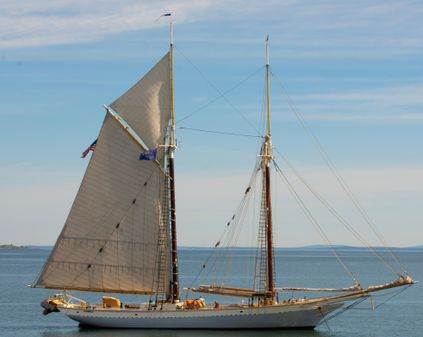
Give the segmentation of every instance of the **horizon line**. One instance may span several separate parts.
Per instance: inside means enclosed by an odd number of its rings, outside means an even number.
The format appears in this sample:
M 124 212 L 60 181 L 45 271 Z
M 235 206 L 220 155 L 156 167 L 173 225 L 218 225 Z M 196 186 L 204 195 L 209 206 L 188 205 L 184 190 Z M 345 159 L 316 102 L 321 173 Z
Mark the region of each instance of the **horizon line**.
M 423 244 L 414 245 L 406 246 L 391 246 L 387 247 L 383 246 L 371 246 L 367 247 L 363 246 L 357 246 L 341 244 L 334 244 L 331 246 L 335 248 L 354 249 L 361 249 L 365 250 L 369 249 L 384 249 L 382 250 L 391 249 L 423 249 Z M 228 249 L 257 249 L 257 246 L 233 246 L 225 247 L 203 246 L 192 246 L 182 245 L 177 248 L 180 249 L 221 249 L 219 250 Z M 311 245 L 288 246 L 275 246 L 274 249 L 331 249 L 331 247 L 327 245 L 321 244 L 309 244 Z M 11 243 L 7 243 L 3 244 L 0 244 L 0 248 L 3 246 L 10 246 L 18 248 L 33 248 L 42 247 L 46 248 L 49 247 L 53 248 L 55 245 L 41 244 L 25 244 L 19 245 Z

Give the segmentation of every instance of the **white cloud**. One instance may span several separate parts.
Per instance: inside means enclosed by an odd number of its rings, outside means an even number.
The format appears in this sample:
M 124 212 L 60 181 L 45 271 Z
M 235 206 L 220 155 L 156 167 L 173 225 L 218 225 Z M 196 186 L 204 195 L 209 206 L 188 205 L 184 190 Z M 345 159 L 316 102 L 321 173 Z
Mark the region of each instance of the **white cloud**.
M 161 0 L 152 2 L 131 0 L 125 1 L 95 1 L 69 0 L 57 1 L 34 0 L 30 1 L 1 1 L 0 10 L 0 47 L 9 48 L 78 43 L 102 40 L 113 34 L 158 27 L 167 21 L 156 22 L 155 19 L 164 12 L 172 11 L 175 22 L 179 24 L 193 22 L 204 23 L 215 28 L 191 32 L 179 39 L 203 42 L 210 39 L 215 43 L 243 44 L 247 43 L 262 43 L 262 38 L 258 41 L 257 33 L 262 34 L 264 30 L 276 37 L 272 42 L 272 53 L 300 56 L 321 56 L 336 57 L 348 55 L 353 57 L 421 54 L 423 50 L 423 28 L 420 22 L 423 11 L 421 4 L 413 2 L 383 1 L 369 3 L 368 1 L 343 2 L 335 1 L 317 2 L 288 0 L 284 1 L 220 1 L 202 0 L 196 1 L 182 0 L 176 1 Z M 218 26 L 225 26 L 223 34 L 215 34 Z
M 321 101 L 331 101 L 352 102 L 361 102 L 367 105 L 370 103 L 377 104 L 401 105 L 408 104 L 423 104 L 423 97 L 422 95 L 423 87 L 420 83 L 415 85 L 409 85 L 398 87 L 391 87 L 379 89 L 367 90 L 362 92 L 358 91 L 352 92 L 338 92 L 327 94 L 313 94 L 299 97 L 302 99 L 300 100 Z
M 389 243 L 396 245 L 406 245 L 421 244 L 419 222 L 418 211 L 422 206 L 421 196 L 423 192 L 423 167 L 411 167 L 357 168 L 340 172 L 377 225 L 381 228 Z M 178 175 L 178 214 L 180 241 L 182 245 L 196 245 L 211 246 L 219 236 L 238 205 L 249 179 L 247 174 L 227 176 L 195 175 L 183 175 Z M 303 215 L 281 180 L 276 178 L 278 196 L 275 200 L 276 236 L 276 244 L 294 246 L 316 243 L 320 238 L 314 234 L 314 230 Z M 334 178 L 326 169 L 308 169 L 301 175 L 322 195 L 370 242 L 375 245 L 381 245 L 372 235 L 368 227 L 358 215 L 353 206 Z M 288 173 L 291 182 L 326 230 L 333 242 L 347 244 L 360 245 L 321 205 L 315 198 L 300 185 L 293 175 Z M 247 225 L 242 235 L 241 233 L 239 244 L 250 245 L 255 243 L 255 237 L 251 235 L 251 228 Z M 398 238 L 397 225 L 402 222 L 408 231 Z
M 314 113 L 303 116 L 306 120 L 312 120 L 335 121 L 360 121 L 391 122 L 423 122 L 423 112 L 421 113 L 403 113 L 395 115 L 394 114 L 372 113 Z M 316 106 L 313 107 L 316 109 Z
M 0 230 L 3 234 L 0 243 L 31 244 L 53 244 L 65 221 L 80 182 L 82 172 L 59 170 L 54 174 L 40 167 L 31 170 L 28 166 L 13 166 L 0 169 L 0 174 L 6 177 L 11 184 L 2 184 L 2 192 L 0 196 Z M 382 167 L 349 169 L 340 172 L 369 214 L 385 235 L 390 244 L 403 246 L 421 244 L 421 210 L 423 206 L 423 166 L 411 166 L 409 167 Z M 217 240 L 239 204 L 250 179 L 249 173 L 244 171 L 237 174 L 217 174 L 206 172 L 200 174 L 179 172 L 177 179 L 177 214 L 180 245 L 210 246 Z M 277 245 L 288 246 L 297 246 L 322 242 L 301 212 L 281 179 L 274 177 L 274 191 L 278 192 L 273 196 L 276 231 L 275 237 Z M 381 244 L 375 240 L 334 178 L 327 170 L 320 168 L 308 168 L 300 171 L 307 181 L 346 218 L 354 225 L 355 229 L 374 245 Z M 320 222 L 333 242 L 355 245 L 359 244 L 321 205 L 299 182 L 289 170 L 284 170 L 297 191 Z M 244 226 L 238 244 L 243 245 L 253 245 L 256 241 L 256 222 Z M 251 213 L 247 219 L 257 218 L 259 212 Z M 260 199 L 257 194 L 251 202 L 257 205 Z M 398 238 L 398 224 L 404 229 Z
M 2 193 L 0 197 L 1 212 L 0 219 L 0 229 L 2 232 L 1 243 L 28 244 L 39 244 L 44 245 L 53 244 L 59 234 L 72 204 L 72 199 L 76 192 L 78 186 L 78 182 L 68 183 L 64 183 L 57 181 L 54 183 L 40 183 L 25 185 L 18 185 L 6 187 L 2 187 Z
M 99 2 L 81 1 L 49 1 L 38 0 L 29 2 L 20 2 L 10 1 L 2 2 L 0 18 L 0 48 L 28 47 L 87 42 L 100 40 L 112 34 L 156 27 L 164 24 L 167 20 L 155 21 L 162 14 L 170 11 L 177 18 L 176 22 L 180 21 L 185 22 L 190 14 L 195 17 L 194 12 L 204 13 L 210 5 L 209 1 L 203 0 L 193 2 L 184 0 L 176 3 L 168 1 L 143 2 L 135 1 L 103 1 Z
M 336 89 L 330 93 L 326 92 L 292 96 L 296 110 L 299 111 L 306 120 L 351 121 L 403 122 L 423 122 L 423 113 L 422 109 L 423 101 L 423 96 L 421 95 L 423 88 L 419 83 L 415 85 L 391 86 L 377 89 L 366 86 L 366 89 L 351 91 L 340 91 Z M 286 110 L 289 106 L 285 103 L 273 104 L 274 114 L 275 118 L 286 118 L 287 114 L 283 112 L 276 112 L 279 110 Z M 294 118 L 294 114 L 290 114 L 290 119 Z

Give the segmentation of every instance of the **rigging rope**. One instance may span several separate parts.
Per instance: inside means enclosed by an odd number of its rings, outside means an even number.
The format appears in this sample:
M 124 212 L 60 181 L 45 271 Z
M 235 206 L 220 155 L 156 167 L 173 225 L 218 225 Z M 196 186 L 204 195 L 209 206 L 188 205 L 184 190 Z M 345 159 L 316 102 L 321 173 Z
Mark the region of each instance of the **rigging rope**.
M 340 315 L 346 311 L 351 309 L 360 310 L 364 310 L 361 308 L 353 308 L 355 307 L 359 304 L 366 300 L 368 298 L 373 296 L 374 298 L 374 295 L 370 295 L 359 299 L 355 301 L 351 304 L 345 307 L 341 310 L 336 312 L 328 317 L 325 318 L 325 323 L 330 320 Z M 402 289 L 399 289 L 395 294 L 384 301 L 375 307 L 374 308 L 364 309 L 367 310 L 375 310 L 385 304 L 393 298 L 397 296 L 410 287 L 412 285 L 408 285 Z M 323 321 L 318 324 L 319 325 L 320 325 L 324 323 Z
M 351 271 L 342 260 L 336 251 L 332 243 L 316 219 L 312 214 L 303 201 L 299 195 L 295 190 L 285 175 L 273 159 L 276 170 L 282 177 L 291 194 L 294 198 L 306 217 L 314 227 L 319 235 L 326 241 L 331 250 L 333 254 L 336 258 L 345 271 L 351 276 L 354 282 L 357 282 L 357 279 Z
M 387 299 L 376 306 L 375 309 L 377 309 L 389 301 L 403 292 L 408 289 L 411 285 L 409 285 L 403 288 L 404 289 L 399 289 L 399 291 L 393 295 L 391 296 Z
M 391 256 L 403 272 L 407 275 L 407 271 L 394 254 L 382 234 L 371 220 L 364 208 L 361 205 L 349 186 L 340 174 L 327 153 L 318 139 L 306 122 L 302 115 L 296 107 L 280 79 L 275 74 L 271 73 L 277 81 L 281 87 L 282 94 L 286 97 L 290 110 L 294 113 L 301 126 L 311 140 L 324 161 L 348 197 L 360 214 L 365 222 L 368 224 L 372 231 L 383 245 L 385 249 Z
M 176 124 L 178 124 L 194 115 L 219 99 L 222 98 L 240 115 L 258 135 L 260 135 L 259 131 L 254 125 L 251 121 L 249 121 L 245 115 L 226 97 L 227 94 L 235 89 L 255 75 L 265 67 L 263 66 L 256 70 L 245 78 L 229 89 L 227 91 L 223 92 L 216 87 L 205 75 L 181 50 L 175 46 L 175 48 L 186 60 L 203 78 L 218 94 L 218 96 L 199 108 L 177 121 Z
M 246 215 L 251 198 L 250 197 L 253 188 L 254 191 L 258 169 L 259 161 L 257 161 L 255 165 L 247 188 L 242 199 L 229 223 L 230 227 L 228 232 L 228 236 L 225 241 L 224 244 L 225 247 L 232 248 L 236 245 L 239 239 L 241 232 L 243 221 Z M 225 256 L 224 262 L 217 266 L 217 258 L 214 262 L 213 267 L 216 266 L 216 275 L 223 275 L 220 279 L 225 280 L 228 273 L 232 269 L 230 265 L 233 259 L 234 250 L 232 249 Z M 208 276 L 213 269 L 214 268 L 210 268 Z M 215 277 L 215 284 L 219 280 Z
M 338 311 L 337 310 L 334 314 L 325 317 L 325 321 L 321 321 L 318 325 L 318 326 L 324 323 L 328 324 L 326 322 L 340 315 L 346 311 L 353 308 L 367 299 L 367 297 L 362 297 L 364 298 L 360 298 L 349 305 L 343 308 L 342 310 Z
M 327 200 L 315 190 L 311 186 L 300 174 L 284 156 L 277 150 L 276 151 L 278 154 L 285 162 L 288 166 L 294 173 L 297 177 L 306 187 L 330 212 L 335 218 L 361 242 L 364 246 L 390 270 L 396 275 L 401 276 L 400 274 L 396 272 L 394 268 L 380 255 L 375 251 L 365 239 L 365 238 L 360 235 L 347 220 L 340 215 L 333 206 L 330 205 Z M 275 162 L 275 166 L 279 165 Z
M 241 221 L 248 204 L 253 191 L 258 170 L 257 169 L 259 161 L 257 161 L 254 167 L 248 186 L 245 191 L 243 196 L 233 215 L 226 225 L 224 230 L 220 236 L 211 252 L 204 261 L 201 268 L 191 283 L 189 287 L 190 289 L 198 280 L 207 267 L 208 271 L 205 277 L 208 277 L 213 270 L 215 270 L 218 258 L 218 247 L 226 247 L 230 248 L 238 239 L 240 231 L 238 229 L 238 225 Z M 215 258 L 211 263 L 211 267 L 208 267 L 209 261 L 214 257 Z M 228 262 L 231 258 L 229 255 L 224 262 Z M 222 265 L 220 268 L 216 269 L 216 271 L 222 269 Z M 228 267 L 226 271 L 228 271 Z
M 181 126 L 182 127 L 177 127 L 177 129 L 186 130 L 203 132 L 208 133 L 224 135 L 237 136 L 241 137 L 260 138 L 264 138 L 263 136 L 257 135 L 253 135 L 237 133 L 220 131 L 212 130 L 208 130 L 196 128 L 185 127 Z

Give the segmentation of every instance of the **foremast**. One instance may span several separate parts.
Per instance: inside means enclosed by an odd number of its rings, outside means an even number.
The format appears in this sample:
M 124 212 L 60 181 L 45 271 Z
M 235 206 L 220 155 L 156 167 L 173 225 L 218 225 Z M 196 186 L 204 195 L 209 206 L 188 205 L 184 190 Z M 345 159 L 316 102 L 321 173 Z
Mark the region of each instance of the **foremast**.
M 171 20 L 170 25 L 170 75 L 171 97 L 171 118 L 170 139 L 168 149 L 169 170 L 170 202 L 170 215 L 171 237 L 171 253 L 172 273 L 171 296 L 172 303 L 178 302 L 180 297 L 179 282 L 179 269 L 178 264 L 177 241 L 176 216 L 175 180 L 174 165 L 174 153 L 176 149 L 175 128 L 174 96 L 174 57 L 173 34 L 173 25 Z
M 270 165 L 272 158 L 271 127 L 270 91 L 270 68 L 268 46 L 268 37 L 267 37 L 265 46 L 266 64 L 266 91 L 267 113 L 267 132 L 263 146 L 261 155 L 262 161 L 261 165 L 262 167 L 264 187 L 265 190 L 263 194 L 266 198 L 265 203 L 266 208 L 264 213 L 266 217 L 265 221 L 266 231 L 266 242 L 267 252 L 266 257 L 267 273 L 266 298 L 272 301 L 275 296 L 274 272 L 273 239 L 272 216 L 271 194 Z

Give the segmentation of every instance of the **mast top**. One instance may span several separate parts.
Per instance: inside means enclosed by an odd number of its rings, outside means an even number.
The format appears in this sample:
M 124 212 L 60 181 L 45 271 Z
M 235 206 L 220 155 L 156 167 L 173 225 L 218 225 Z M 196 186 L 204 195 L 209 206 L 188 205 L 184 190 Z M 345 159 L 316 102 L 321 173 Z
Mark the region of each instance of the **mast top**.
M 266 81 L 267 101 L 267 130 L 266 143 L 268 143 L 269 148 L 270 146 L 271 130 L 271 125 L 270 104 L 270 71 L 269 52 L 268 48 L 269 36 L 268 34 L 265 41 L 265 47 L 266 67 Z
M 173 23 L 171 13 L 168 13 L 163 15 L 170 17 L 170 59 L 171 67 L 170 71 L 171 83 L 171 138 L 171 144 L 174 149 L 175 145 L 175 121 L 174 100 L 174 64 L 173 45 L 174 47 L 173 40 Z
M 269 43 L 269 35 L 267 35 L 265 42 L 265 52 L 266 62 L 266 66 L 269 66 L 270 65 L 269 58 L 268 41 Z
M 170 45 L 173 46 L 173 22 L 171 17 L 170 20 Z M 170 17 L 172 16 L 170 15 L 169 15 Z

